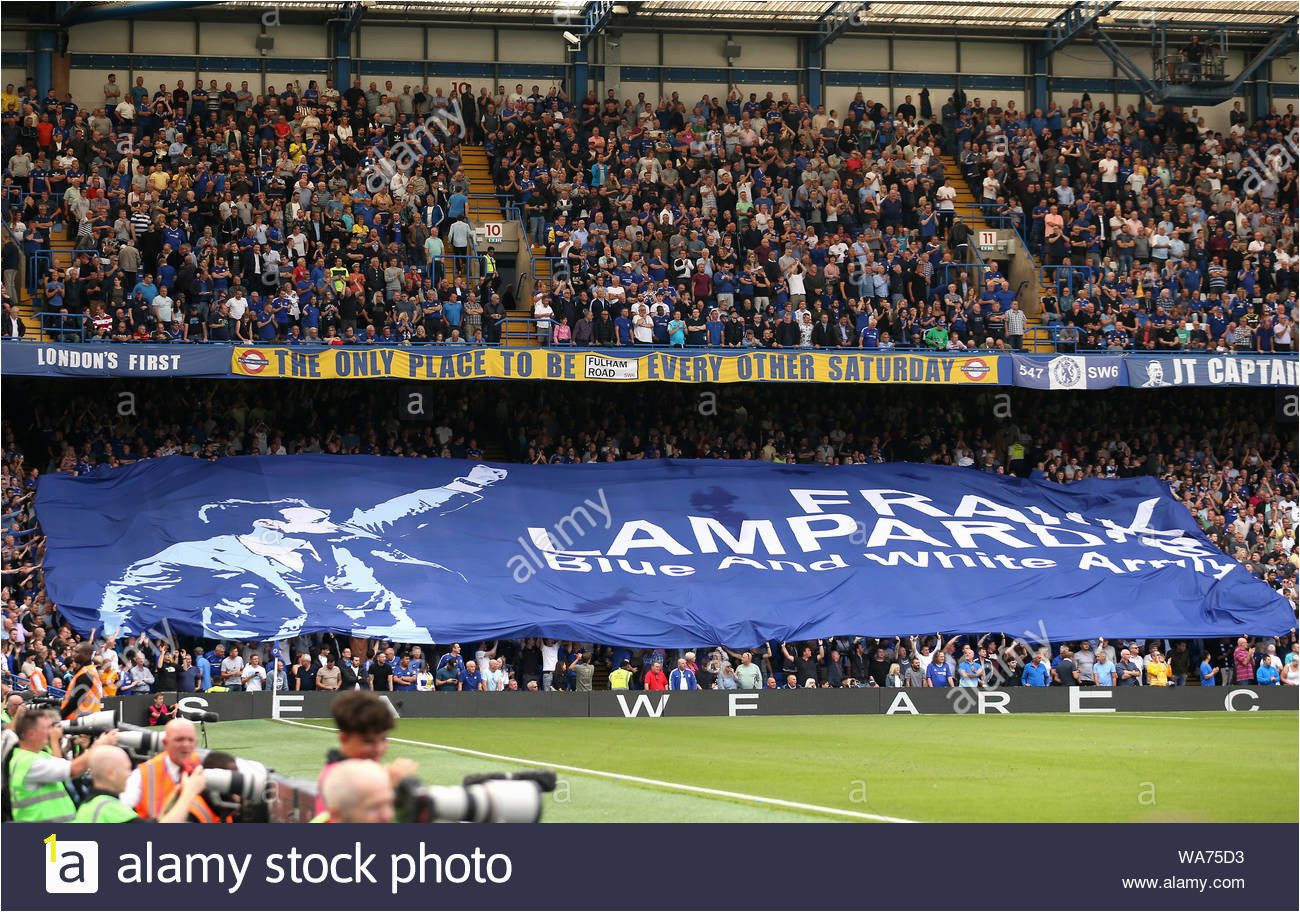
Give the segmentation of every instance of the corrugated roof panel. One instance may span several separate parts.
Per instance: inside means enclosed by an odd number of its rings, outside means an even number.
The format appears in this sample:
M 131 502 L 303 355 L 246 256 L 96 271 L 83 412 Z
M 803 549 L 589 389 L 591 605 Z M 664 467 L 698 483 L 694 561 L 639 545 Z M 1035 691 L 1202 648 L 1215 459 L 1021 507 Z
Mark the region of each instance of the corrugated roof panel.
M 946 26 L 959 25 L 1033 30 L 1051 21 L 1070 4 L 1053 0 L 1012 0 L 1000 3 L 955 3 L 937 0 L 930 2 L 875 2 L 867 10 L 868 25 Z M 754 22 L 810 26 L 833 4 L 828 0 L 647 0 L 637 5 L 629 21 L 645 27 L 690 20 L 747 24 Z M 1230 26 L 1278 26 L 1296 18 L 1297 4 L 1288 0 L 1246 0 L 1230 3 L 1198 3 L 1169 0 L 1145 0 L 1123 4 L 1102 22 L 1118 20 L 1128 26 L 1153 18 L 1171 22 L 1212 22 Z M 511 2 L 455 2 L 440 0 L 425 3 L 379 0 L 367 11 L 420 17 L 480 19 L 497 16 L 504 20 L 566 15 L 576 23 L 585 4 L 580 0 L 515 0 Z M 280 7 L 289 9 L 338 10 L 341 4 L 298 0 L 281 0 Z M 227 0 L 218 6 L 264 8 L 265 0 Z

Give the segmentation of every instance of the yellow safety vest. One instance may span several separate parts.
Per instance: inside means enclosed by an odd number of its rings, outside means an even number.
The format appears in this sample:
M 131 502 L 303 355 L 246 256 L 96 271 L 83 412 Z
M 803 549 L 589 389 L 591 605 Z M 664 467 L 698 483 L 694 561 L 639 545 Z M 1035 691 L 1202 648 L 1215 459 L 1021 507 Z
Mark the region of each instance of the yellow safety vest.
M 77 808 L 61 782 L 40 784 L 31 789 L 26 786 L 25 779 L 35 760 L 44 755 L 48 755 L 48 751 L 34 752 L 16 747 L 11 756 L 6 785 L 10 790 L 13 818 L 15 822 L 68 822 L 73 820 Z

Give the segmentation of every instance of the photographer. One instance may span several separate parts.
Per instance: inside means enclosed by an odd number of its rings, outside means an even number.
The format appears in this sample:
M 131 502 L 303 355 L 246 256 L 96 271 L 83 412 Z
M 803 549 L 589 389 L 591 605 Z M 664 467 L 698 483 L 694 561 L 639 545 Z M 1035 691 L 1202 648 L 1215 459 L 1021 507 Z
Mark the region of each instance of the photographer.
M 176 717 L 177 705 L 168 706 L 165 701 L 165 694 L 157 692 L 154 696 L 154 701 L 149 707 L 147 724 L 151 727 L 164 725 Z
M 78 715 L 101 711 L 102 707 L 103 688 L 98 671 L 93 660 L 93 648 L 90 642 L 82 642 L 77 645 L 72 655 L 74 671 L 60 709 L 60 717 L 67 722 Z
M 22 694 L 10 692 L 5 697 L 2 722 L 4 726 L 9 726 L 16 720 L 23 710 L 24 702 Z
M 164 813 L 169 797 L 179 789 L 183 776 L 201 765 L 195 750 L 197 739 L 194 723 L 184 719 L 174 719 L 165 726 L 162 743 L 163 751 L 141 764 L 129 774 L 120 796 L 122 802 L 135 809 L 137 816 L 144 818 L 158 818 Z M 186 805 L 181 805 L 200 822 L 218 822 L 218 818 L 203 796 L 197 795 Z
M 14 732 L 18 740 L 12 752 L 5 760 L 5 816 L 17 822 L 63 822 L 73 820 L 77 809 L 63 784 L 81 777 L 88 765 L 89 751 L 70 761 L 62 757 L 61 744 L 62 731 L 53 712 L 28 708 L 14 722 Z M 117 738 L 116 730 L 101 734 L 94 746 L 114 745 Z
M 392 711 L 383 699 L 367 691 L 347 691 L 332 701 L 331 713 L 338 730 L 339 748 L 328 753 L 326 765 L 320 774 L 317 804 L 315 810 L 319 816 L 328 806 L 324 800 L 325 782 L 334 767 L 348 760 L 382 761 L 388 749 L 388 734 L 395 726 Z M 395 787 L 399 781 L 415 774 L 416 763 L 408 758 L 398 758 L 387 769 L 391 785 Z
M 389 771 L 373 760 L 349 759 L 333 764 L 324 775 L 321 793 L 326 810 L 316 816 L 312 822 L 347 823 L 392 823 L 395 815 L 394 799 L 395 795 Z
M 82 823 L 114 823 L 149 822 L 153 819 L 139 817 L 134 809 L 119 798 L 131 773 L 131 761 L 126 752 L 119 747 L 107 745 L 97 747 L 86 754 L 93 785 L 78 809 L 73 822 Z M 177 799 L 172 808 L 156 820 L 160 823 L 187 823 L 191 801 L 202 793 L 206 783 L 203 769 L 199 768 L 183 776 Z

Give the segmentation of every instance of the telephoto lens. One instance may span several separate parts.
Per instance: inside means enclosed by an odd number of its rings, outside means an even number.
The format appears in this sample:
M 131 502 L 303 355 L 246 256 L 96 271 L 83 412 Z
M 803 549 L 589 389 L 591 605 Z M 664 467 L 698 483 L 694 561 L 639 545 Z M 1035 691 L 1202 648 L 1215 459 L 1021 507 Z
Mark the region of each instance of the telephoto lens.
M 117 745 L 135 756 L 147 758 L 156 754 L 162 750 L 163 732 L 134 729 L 119 731 Z
M 397 790 L 398 818 L 404 822 L 427 823 L 440 822 L 517 823 L 534 823 L 541 820 L 541 787 L 533 779 L 511 780 L 495 778 L 468 786 L 427 786 L 412 778 L 401 781 Z
M 535 769 L 516 772 L 498 773 L 469 774 L 463 778 L 462 785 L 466 787 L 491 781 L 507 781 L 514 780 L 535 782 L 542 792 L 553 792 L 557 784 L 556 774 L 553 770 L 545 769 Z
M 63 735 L 95 735 L 109 731 L 117 727 L 116 711 L 110 710 L 104 710 L 96 712 L 84 714 L 71 721 L 61 723 Z
M 245 802 L 253 802 L 260 801 L 266 792 L 268 770 L 261 764 L 250 761 L 241 761 L 237 770 L 205 768 L 206 790 L 209 794 L 240 798 Z

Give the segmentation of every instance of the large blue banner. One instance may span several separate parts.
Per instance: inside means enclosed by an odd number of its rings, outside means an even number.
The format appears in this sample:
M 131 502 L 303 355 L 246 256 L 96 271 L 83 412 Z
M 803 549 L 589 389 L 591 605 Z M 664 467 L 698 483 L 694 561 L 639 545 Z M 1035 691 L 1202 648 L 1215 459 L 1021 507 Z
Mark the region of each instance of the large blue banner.
M 1178 356 L 1136 357 L 1129 360 L 1128 375 L 1130 385 L 1136 388 L 1155 389 L 1182 386 L 1255 386 L 1296 387 L 1300 374 L 1300 362 L 1295 354 L 1279 355 L 1255 355 L 1242 354 L 1218 356 Z
M 963 469 L 902 464 L 826 467 L 704 460 L 601 464 L 569 468 L 369 457 L 238 457 L 208 462 L 170 456 L 80 478 L 58 475 L 42 477 L 36 509 L 49 540 L 45 562 L 50 596 L 78 628 L 130 634 L 167 629 L 228 638 L 263 640 L 325 630 L 414 642 L 541 636 L 634 646 L 743 645 L 842 634 L 892 635 L 937 631 L 1043 631 L 1050 640 L 1106 636 L 1189 636 L 1281 632 L 1295 623 L 1288 601 L 1208 542 L 1184 507 L 1154 478 L 1085 481 L 1064 487 Z

